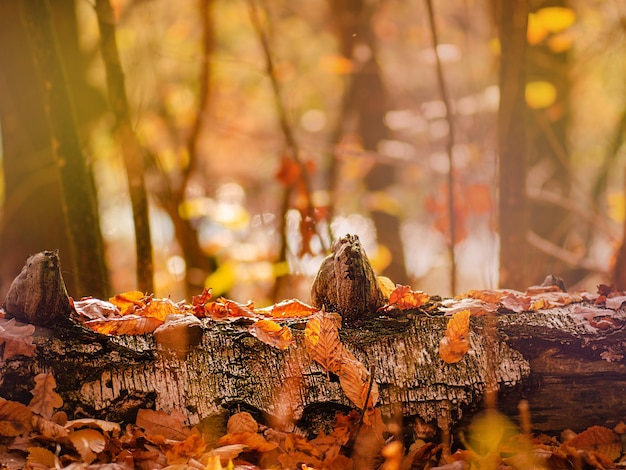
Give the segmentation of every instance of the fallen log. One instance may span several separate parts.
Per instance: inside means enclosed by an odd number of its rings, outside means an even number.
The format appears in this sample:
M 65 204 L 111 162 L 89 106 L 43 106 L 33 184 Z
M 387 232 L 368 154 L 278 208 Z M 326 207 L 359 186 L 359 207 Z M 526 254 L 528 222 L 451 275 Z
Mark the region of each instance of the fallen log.
M 95 333 L 76 322 L 75 311 L 61 307 L 60 312 L 44 313 L 55 317 L 55 322 L 39 322 L 35 313 L 47 311 L 22 300 L 13 303 L 0 323 L 3 359 L 0 363 L 0 397 L 28 403 L 36 374 L 49 371 L 56 378 L 57 390 L 64 400 L 63 408 L 71 417 L 81 414 L 119 422 L 133 422 L 138 409 L 147 408 L 170 412 L 180 410 L 192 425 L 236 409 L 254 411 L 274 426 L 311 428 L 311 417 L 327 411 L 354 407 L 335 376 L 311 359 L 305 344 L 306 317 L 283 322 L 293 333 L 294 343 L 284 351 L 263 343 L 249 333 L 250 319 L 240 318 L 235 321 L 195 320 L 187 325 L 192 337 L 181 350 L 156 339 L 157 334 L 111 336 Z M 626 402 L 620 398 L 626 384 L 625 336 L 626 310 L 622 307 L 611 309 L 581 300 L 565 306 L 510 313 L 495 312 L 470 318 L 469 351 L 456 363 L 448 364 L 439 355 L 439 344 L 450 318 L 442 314 L 453 304 L 434 301 L 425 309 L 416 308 L 377 315 L 374 311 L 340 330 L 341 344 L 370 371 L 379 391 L 377 405 L 387 418 L 401 411 L 404 416 L 414 416 L 423 421 L 449 425 L 480 408 L 486 387 L 499 387 L 501 408 L 512 416 L 521 397 L 529 401 L 536 431 L 582 430 L 593 424 L 612 425 L 626 417 Z M 29 261 L 16 280 L 29 279 L 44 272 L 47 279 L 60 277 L 59 263 L 50 262 L 57 254 L 46 252 Z M 20 332 L 16 318 L 36 324 Z M 39 295 L 38 299 L 59 306 L 64 302 Z M 50 277 L 41 263 L 59 272 Z M 61 297 L 67 296 L 62 288 L 58 290 Z

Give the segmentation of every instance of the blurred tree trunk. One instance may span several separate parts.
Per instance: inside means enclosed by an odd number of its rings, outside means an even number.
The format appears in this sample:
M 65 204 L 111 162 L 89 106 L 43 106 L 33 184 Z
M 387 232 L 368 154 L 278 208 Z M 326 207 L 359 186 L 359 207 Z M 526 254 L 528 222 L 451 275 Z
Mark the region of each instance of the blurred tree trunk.
M 56 169 L 61 183 L 61 198 L 67 236 L 72 254 L 75 296 L 91 295 L 104 297 L 108 295 L 108 277 L 105 262 L 103 244 L 99 223 L 95 187 L 91 170 L 82 151 L 71 97 L 59 45 L 56 40 L 48 3 L 40 0 L 24 0 L 20 3 L 22 18 L 37 72 L 38 85 L 43 92 L 42 101 L 44 111 L 43 115 L 49 130 L 53 160 L 50 170 Z M 40 226 L 39 231 L 48 229 Z
M 499 5 L 499 24 L 501 51 L 500 76 L 500 104 L 498 116 L 499 172 L 499 222 L 500 244 L 500 271 L 499 282 L 502 287 L 523 290 L 529 285 L 527 275 L 527 244 L 526 240 L 528 228 L 526 190 L 527 157 L 526 152 L 526 128 L 525 117 L 526 113 L 525 92 L 526 77 L 525 64 L 526 36 L 528 16 L 528 0 L 502 0 Z
M 116 134 L 119 148 L 122 154 L 126 171 L 133 216 L 137 265 L 136 270 L 137 287 L 141 292 L 154 293 L 153 277 L 154 272 L 148 198 L 144 180 L 145 167 L 144 162 L 143 150 L 132 127 L 123 71 L 120 60 L 115 32 L 115 20 L 112 6 L 109 0 L 96 0 L 96 9 L 101 39 L 100 45 L 103 61 L 105 65 L 110 105 L 116 119 Z
M 554 85 L 557 94 L 555 102 L 547 107 L 539 109 L 528 108 L 527 128 L 528 170 L 540 176 L 528 184 L 535 189 L 555 194 L 564 200 L 569 199 L 571 184 L 570 175 L 572 174 L 567 143 L 567 135 L 570 113 L 569 55 L 567 50 L 559 51 L 552 48 L 547 38 L 537 44 L 528 46 L 526 55 L 527 73 L 527 81 L 544 81 Z M 579 225 L 579 221 L 572 220 L 567 209 L 551 203 L 547 203 L 539 198 L 529 200 L 529 229 L 540 237 L 559 247 L 564 247 L 574 225 Z M 532 249 L 529 255 L 529 279 L 531 284 L 539 282 L 550 272 L 563 277 L 567 286 L 580 280 L 580 273 L 561 260 L 548 256 L 542 251 Z M 533 13 L 544 7 L 567 7 L 567 0 L 535 0 L 530 2 Z M 537 187 L 536 181 L 541 181 L 541 186 Z
M 375 6 L 361 0 L 331 0 L 331 9 L 338 28 L 341 52 L 347 58 L 352 60 L 354 67 L 352 81 L 348 84 L 341 117 L 344 122 L 356 121 L 356 131 L 360 137 L 364 150 L 376 153 L 381 141 L 388 138 L 388 132 L 383 120 L 387 109 L 385 89 L 376 55 L 376 41 L 372 23 Z M 409 284 L 404 258 L 403 244 L 400 235 L 400 219 L 391 209 L 377 206 L 369 208 L 377 233 L 378 242 L 391 252 L 391 262 L 381 273 L 396 283 Z M 376 162 L 365 178 L 366 189 L 371 193 L 388 191 L 395 182 L 395 172 L 393 166 Z M 381 200 L 374 196 L 371 200 Z
M 4 204 L 0 237 L 0 297 L 4 297 L 12 280 L 20 271 L 27 256 L 45 250 L 58 249 L 66 267 L 73 266 L 73 259 L 63 214 L 59 176 L 56 171 L 49 128 L 46 119 L 41 85 L 33 59 L 28 47 L 28 35 L 22 22 L 19 2 L 0 1 L 0 43 L 12 46 L 0 48 L 0 116 L 3 150 Z M 57 0 L 52 14 L 57 27 L 59 48 L 63 54 L 71 88 L 80 106 L 77 110 L 80 122 L 85 126 L 103 109 L 103 100 L 93 88 L 88 87 L 85 78 L 85 61 L 78 44 L 74 0 Z M 66 273 L 66 279 L 70 293 L 77 294 L 72 273 Z

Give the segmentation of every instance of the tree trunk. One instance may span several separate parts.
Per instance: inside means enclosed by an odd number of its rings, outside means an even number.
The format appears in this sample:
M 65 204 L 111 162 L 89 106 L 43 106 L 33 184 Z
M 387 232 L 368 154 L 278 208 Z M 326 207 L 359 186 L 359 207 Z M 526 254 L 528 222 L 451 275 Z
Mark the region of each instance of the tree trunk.
M 73 105 L 64 68 L 55 36 L 48 4 L 44 1 L 24 0 L 21 3 L 24 26 L 29 35 L 30 45 L 38 73 L 43 97 L 45 116 L 49 129 L 55 166 L 60 178 L 64 218 L 72 255 L 75 291 L 78 297 L 89 295 L 104 297 L 108 294 L 108 277 L 105 262 L 93 176 L 81 148 Z
M 157 335 L 104 336 L 85 329 L 67 316 L 67 298 L 60 282 L 60 272 L 52 252 L 38 255 L 45 265 L 31 259 L 15 282 L 6 303 L 8 313 L 19 319 L 53 327 L 39 326 L 23 340 L 34 345 L 34 351 L 11 357 L 4 348 L 4 362 L 0 363 L 0 397 L 28 402 L 36 373 L 52 372 L 69 415 L 79 412 L 114 421 L 132 421 L 139 408 L 184 412 L 192 425 L 212 415 L 239 408 L 255 411 L 273 423 L 299 424 L 303 429 L 320 410 L 352 407 L 339 381 L 310 358 L 305 345 L 304 318 L 287 322 L 296 340 L 286 351 L 273 348 L 250 335 L 246 321 L 223 322 L 204 319 L 191 327 L 193 339 L 185 349 L 158 339 Z M 431 308 L 429 316 L 413 309 L 390 317 L 373 317 L 340 331 L 341 344 L 372 373 L 379 395 L 378 404 L 384 416 L 391 417 L 400 410 L 404 416 L 416 415 L 426 422 L 435 422 L 444 412 L 454 423 L 479 408 L 487 385 L 493 385 L 492 376 L 501 389 L 500 407 L 512 414 L 520 398 L 529 400 L 535 431 L 581 430 L 593 424 L 613 425 L 626 414 L 626 404 L 620 395 L 626 384 L 626 333 L 626 307 L 613 310 L 582 303 L 525 313 L 502 314 L 495 317 L 472 317 L 469 337 L 470 349 L 457 363 L 447 364 L 439 357 L 439 345 L 450 319 Z M 3 318 L 0 340 L 8 341 L 9 321 Z M 496 318 L 496 338 L 487 333 Z M 36 308 L 48 303 L 60 306 L 54 309 Z M 57 297 L 41 295 L 58 291 Z
M 499 150 L 499 222 L 500 244 L 500 272 L 499 285 L 507 288 L 522 289 L 529 285 L 526 266 L 528 221 L 526 193 L 526 178 L 527 164 L 525 131 L 526 127 L 524 117 L 526 112 L 525 93 L 525 58 L 528 5 L 526 0 L 500 1 L 500 40 L 501 46 L 499 126 L 498 130 Z

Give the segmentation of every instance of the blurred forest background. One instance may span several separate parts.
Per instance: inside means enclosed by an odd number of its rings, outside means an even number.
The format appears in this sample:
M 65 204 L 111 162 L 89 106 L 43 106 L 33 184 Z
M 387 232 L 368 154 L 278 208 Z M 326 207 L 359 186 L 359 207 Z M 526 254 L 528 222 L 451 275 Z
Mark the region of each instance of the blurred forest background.
M 569 288 L 595 290 L 596 283 L 620 282 L 626 155 L 626 3 L 621 0 L 300 0 L 1 0 L 0 5 L 0 122 L 2 133 L 2 231 L 0 237 L 0 293 L 3 297 L 28 255 L 46 249 L 59 249 L 70 296 L 103 296 L 136 288 L 178 300 L 201 292 L 204 285 L 241 302 L 252 298 L 258 305 L 289 297 L 308 298 L 309 286 L 334 237 L 358 233 L 377 273 L 432 294 L 451 295 L 470 289 L 530 286 L 551 273 L 563 277 Z

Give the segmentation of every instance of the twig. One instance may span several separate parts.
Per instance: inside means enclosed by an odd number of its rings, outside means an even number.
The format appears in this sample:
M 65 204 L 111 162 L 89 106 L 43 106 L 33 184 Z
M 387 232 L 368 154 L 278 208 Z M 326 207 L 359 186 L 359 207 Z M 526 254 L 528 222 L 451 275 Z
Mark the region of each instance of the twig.
M 149 293 L 154 292 L 153 279 L 153 258 L 150 225 L 148 199 L 143 175 L 145 170 L 143 150 L 132 127 L 122 68 L 116 40 L 113 8 L 109 0 L 96 0 L 96 10 L 101 39 L 100 44 L 102 56 L 106 71 L 109 99 L 116 121 L 116 129 L 119 139 L 119 144 L 125 165 L 132 208 L 135 233 L 135 242 L 137 261 L 137 286 L 139 290 Z
M 268 40 L 263 28 L 255 0 L 248 0 L 249 13 L 251 21 L 259 39 L 263 52 L 265 61 L 266 71 L 271 83 L 275 104 L 277 109 L 280 126 L 288 148 L 295 163 L 299 166 L 301 178 L 306 192 L 307 208 L 307 217 L 309 217 L 313 226 L 315 226 L 314 208 L 312 202 L 312 192 L 309 174 L 305 164 L 300 157 L 300 150 L 289 122 L 286 109 L 282 99 L 280 86 L 276 77 L 274 70 L 274 65 Z M 280 254 L 282 262 L 286 257 L 286 238 L 283 229 Z M 289 187 L 284 197 L 288 200 L 294 187 Z M 288 204 L 283 203 L 283 208 L 288 206 Z M 282 213 L 283 219 L 286 214 Z M 320 238 L 323 243 L 323 237 Z
M 448 179 L 448 208 L 450 224 L 449 231 L 450 240 L 448 246 L 450 261 L 450 286 L 451 294 L 454 295 L 456 291 L 456 267 L 455 248 L 456 230 L 454 184 L 455 180 L 453 162 L 453 149 L 455 141 L 454 128 L 454 124 L 448 92 L 444 77 L 442 63 L 437 49 L 439 44 L 434 15 L 432 0 L 425 0 L 428 11 L 428 15 L 434 52 L 436 61 L 437 76 L 440 94 L 446 110 L 446 119 L 449 128 L 446 146 L 449 164 Z

